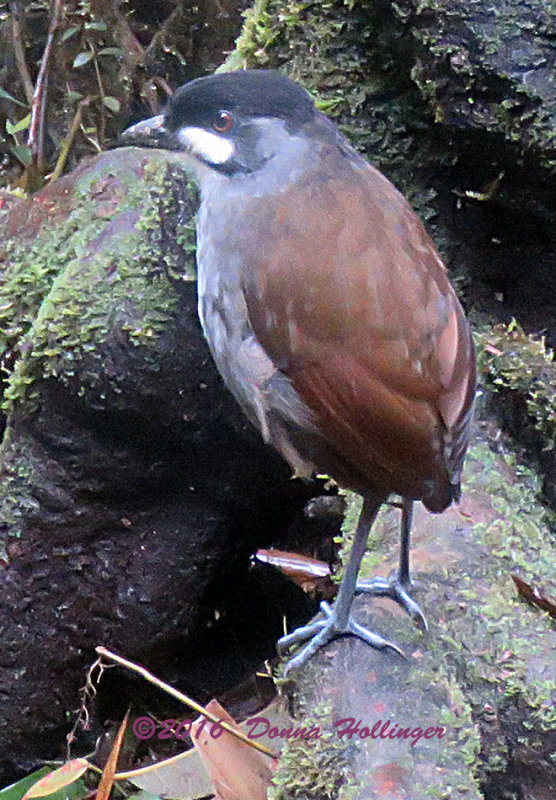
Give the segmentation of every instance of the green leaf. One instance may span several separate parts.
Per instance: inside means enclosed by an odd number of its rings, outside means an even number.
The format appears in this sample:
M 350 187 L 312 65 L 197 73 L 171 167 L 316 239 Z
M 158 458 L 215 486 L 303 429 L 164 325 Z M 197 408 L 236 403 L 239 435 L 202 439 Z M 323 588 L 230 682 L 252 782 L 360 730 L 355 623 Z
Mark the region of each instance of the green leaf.
M 103 21 L 97 20 L 99 21 L 93 20 L 85 23 L 84 28 L 88 30 L 92 30 L 105 31 L 107 30 L 107 24 Z
M 10 147 L 11 153 L 26 167 L 30 165 L 32 158 L 31 149 L 24 145 L 16 145 Z M 1 792 L 0 797 L 1 799 Z
M 28 128 L 30 124 L 31 116 L 29 113 L 28 115 L 13 125 L 9 120 L 6 120 L 6 132 L 11 135 L 13 135 Z
M 90 767 L 89 762 L 84 758 L 76 758 L 65 763 L 59 768 L 49 772 L 30 787 L 25 794 L 23 800 L 29 800 L 32 798 L 44 798 L 53 797 L 60 794 L 60 792 L 76 782 Z M 63 798 L 66 793 L 62 793 Z
M 25 107 L 25 104 L 15 98 L 1 87 L 0 88 L 0 98 L 8 100 L 20 106 Z
M 64 32 L 60 38 L 60 42 L 66 41 L 67 40 L 73 36 L 78 32 L 81 30 L 81 26 L 71 26 Z
M 111 55 L 119 57 L 123 56 L 123 50 L 118 47 L 106 47 L 99 49 L 97 55 Z
M 82 99 L 84 95 L 80 92 L 72 90 L 69 90 L 66 95 L 67 100 L 70 102 L 74 102 L 78 101 Z
M 104 96 L 103 101 L 104 105 L 111 111 L 114 113 L 118 113 L 120 111 L 121 105 L 120 101 L 116 98 L 111 96 Z
M 79 67 L 84 65 L 88 63 L 93 57 L 93 53 L 90 51 L 83 51 L 78 53 L 74 59 L 72 66 L 75 67 Z
M 1 790 L 0 791 L 0 800 L 20 800 L 27 791 L 32 786 L 51 771 L 50 767 L 46 766 L 36 771 L 17 782 Z M 82 778 L 71 785 L 49 796 L 49 800 L 78 800 L 87 796 L 88 790 Z
M 29 788 L 50 771 L 50 767 L 43 767 L 27 776 L 19 781 L 8 786 L 0 791 L 0 800 L 20 800 Z

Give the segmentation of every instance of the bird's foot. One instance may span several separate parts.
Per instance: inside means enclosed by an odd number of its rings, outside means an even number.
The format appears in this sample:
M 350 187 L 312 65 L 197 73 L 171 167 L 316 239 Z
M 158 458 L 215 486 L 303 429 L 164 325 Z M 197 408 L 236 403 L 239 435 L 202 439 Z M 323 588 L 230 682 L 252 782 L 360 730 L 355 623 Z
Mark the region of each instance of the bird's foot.
M 377 577 L 368 582 L 359 582 L 356 586 L 356 593 L 362 593 L 369 594 L 376 597 L 389 597 L 401 606 L 412 618 L 425 634 L 428 630 L 426 619 L 418 603 L 410 596 L 409 591 L 411 584 L 400 581 L 399 576 L 395 575 L 388 578 Z
M 283 654 L 291 647 L 309 640 L 307 644 L 293 657 L 288 661 L 284 670 L 285 678 L 291 672 L 300 668 L 321 648 L 339 636 L 348 635 L 354 635 L 361 639 L 372 647 L 382 650 L 389 648 L 404 658 L 403 652 L 394 644 L 361 626 L 350 617 L 346 624 L 339 624 L 335 614 L 335 610 L 327 603 L 323 601 L 319 606 L 326 617 L 296 629 L 291 633 L 282 637 L 277 644 L 278 653 Z

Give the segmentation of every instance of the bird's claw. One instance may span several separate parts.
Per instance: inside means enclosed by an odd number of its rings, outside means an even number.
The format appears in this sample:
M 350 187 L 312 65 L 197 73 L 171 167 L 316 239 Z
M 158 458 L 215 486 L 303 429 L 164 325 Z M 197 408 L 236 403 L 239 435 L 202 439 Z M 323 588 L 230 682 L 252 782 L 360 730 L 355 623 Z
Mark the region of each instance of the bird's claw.
M 287 650 L 294 645 L 299 644 L 317 635 L 326 625 L 326 620 L 318 620 L 308 625 L 297 628 L 289 634 L 285 635 L 279 639 L 276 645 L 277 649 L 279 655 L 284 655 Z
M 368 630 L 350 618 L 344 626 L 337 623 L 334 610 L 328 603 L 322 602 L 320 606 L 325 618 L 301 627 L 280 639 L 277 644 L 278 651 L 282 656 L 285 651 L 294 645 L 309 641 L 298 653 L 287 662 L 284 671 L 284 677 L 303 666 L 320 648 L 326 645 L 339 636 L 348 635 L 356 636 L 371 646 L 380 650 L 389 649 L 395 652 L 403 658 L 406 657 L 399 647 L 373 632 Z
M 381 577 L 377 577 L 368 582 L 359 582 L 356 586 L 356 593 L 362 593 L 369 594 L 376 597 L 389 597 L 401 606 L 410 616 L 413 620 L 425 634 L 428 630 L 428 625 L 425 617 L 419 605 L 410 595 L 406 587 L 402 583 L 396 575 L 387 579 Z

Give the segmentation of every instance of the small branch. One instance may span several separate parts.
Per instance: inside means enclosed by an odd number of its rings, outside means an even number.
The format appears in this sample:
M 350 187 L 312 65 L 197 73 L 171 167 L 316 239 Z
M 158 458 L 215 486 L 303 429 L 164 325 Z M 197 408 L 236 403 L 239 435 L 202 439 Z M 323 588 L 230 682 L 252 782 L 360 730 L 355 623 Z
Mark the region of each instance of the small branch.
M 106 116 L 104 104 L 105 93 L 97 57 L 95 49 L 90 41 L 88 43 L 92 54 L 92 58 L 100 96 L 100 107 L 101 125 L 99 141 L 104 146 L 106 123 Z
M 155 76 L 151 79 L 153 83 L 161 88 L 165 93 L 168 98 L 174 93 L 172 89 L 168 82 L 161 76 Z
M 31 105 L 33 96 L 33 85 L 27 65 L 25 55 L 24 42 L 23 44 L 22 17 L 20 3 L 14 1 L 9 3 L 9 8 L 12 19 L 12 34 L 14 54 L 24 89 L 28 104 Z
M 46 43 L 40 67 L 31 102 L 31 119 L 27 143 L 32 155 L 32 165 L 40 175 L 44 174 L 44 121 L 46 98 L 46 88 L 48 80 L 48 72 L 54 39 L 56 30 L 60 21 L 62 8 L 62 0 L 53 0 L 51 19 Z
M 62 144 L 55 168 L 50 176 L 49 180 L 53 181 L 60 177 L 62 173 L 74 140 L 81 123 L 83 109 L 91 101 L 88 97 L 80 102 L 75 113 L 68 133 Z
M 199 714 L 216 723 L 224 729 L 243 742 L 265 754 L 272 757 L 276 757 L 275 753 L 264 745 L 252 740 L 245 734 L 219 718 L 203 706 L 168 684 L 159 679 L 143 667 L 116 654 L 102 646 L 96 646 L 96 651 L 100 656 L 104 656 L 115 662 L 140 675 L 146 680 L 195 710 Z

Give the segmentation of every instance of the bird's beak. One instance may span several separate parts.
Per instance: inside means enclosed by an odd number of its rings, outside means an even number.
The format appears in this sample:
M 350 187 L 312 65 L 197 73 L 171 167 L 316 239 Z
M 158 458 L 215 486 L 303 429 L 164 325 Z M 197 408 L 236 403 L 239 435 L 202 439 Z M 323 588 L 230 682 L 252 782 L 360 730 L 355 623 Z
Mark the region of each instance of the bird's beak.
M 165 127 L 163 115 L 158 115 L 139 122 L 131 126 L 121 133 L 118 142 L 118 146 L 130 146 L 145 147 L 167 149 L 174 149 L 172 142 L 172 136 Z

